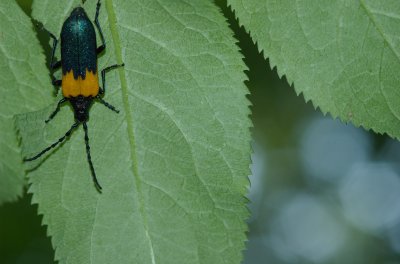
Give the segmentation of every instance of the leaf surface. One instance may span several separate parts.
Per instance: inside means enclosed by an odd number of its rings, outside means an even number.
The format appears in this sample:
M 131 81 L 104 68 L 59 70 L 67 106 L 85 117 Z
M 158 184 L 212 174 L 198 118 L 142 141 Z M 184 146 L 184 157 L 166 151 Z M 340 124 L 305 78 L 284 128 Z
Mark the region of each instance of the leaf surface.
M 247 93 L 244 83 L 244 65 L 225 20 L 212 1 L 103 1 L 100 19 L 107 43 L 106 53 L 99 58 L 99 68 L 124 61 L 125 67 L 108 73 L 105 100 L 121 110 L 118 115 L 96 102 L 92 107 L 88 124 L 93 163 L 104 192 L 100 195 L 94 187 L 86 158 L 83 132 L 81 127 L 60 147 L 30 165 L 34 169 L 29 174 L 34 202 L 39 203 L 39 212 L 43 215 L 56 250 L 56 259 L 64 263 L 240 263 L 245 237 L 247 213 L 245 195 L 248 183 L 250 145 Z M 27 115 L 19 115 L 18 120 L 25 155 L 33 155 L 62 136 L 73 123 L 73 112 L 65 105 L 52 122 L 46 125 L 42 122 L 54 108 L 49 108 Z M 49 1 L 35 1 L 32 14 L 51 31 L 59 34 L 63 22 L 77 2 L 62 1 L 57 5 L 51 5 Z M 86 1 L 85 8 L 90 18 L 94 19 L 95 1 Z
M 41 47 L 34 32 L 31 21 L 14 1 L 1 1 L 0 6 L 0 92 L 2 96 L 2 102 L 0 106 L 0 200 L 0 204 L 7 201 L 11 201 L 22 195 L 22 191 L 25 184 L 24 178 L 25 174 L 16 135 L 13 116 L 16 114 L 33 110 L 44 106 L 52 101 L 51 93 L 46 93 L 46 89 L 51 89 L 44 58 Z
M 400 2 L 395 0 L 389 1 L 375 1 L 371 0 L 349 1 L 330 0 L 316 1 L 304 0 L 296 1 L 286 0 L 280 1 L 260 0 L 228 0 L 240 21 L 250 33 L 260 48 L 270 60 L 271 66 L 276 66 L 280 75 L 286 75 L 289 83 L 293 82 L 297 93 L 303 93 L 306 101 L 310 100 L 325 113 L 330 112 L 334 118 L 338 117 L 344 121 L 349 121 L 380 133 L 386 133 L 393 137 L 400 137 L 400 26 Z

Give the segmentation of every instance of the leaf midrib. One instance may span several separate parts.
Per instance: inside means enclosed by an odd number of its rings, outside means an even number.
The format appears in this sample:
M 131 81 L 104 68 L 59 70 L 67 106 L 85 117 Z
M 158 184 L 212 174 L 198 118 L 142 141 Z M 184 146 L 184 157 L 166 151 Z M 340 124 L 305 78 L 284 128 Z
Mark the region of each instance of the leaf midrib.
M 136 189 L 134 193 L 138 196 L 139 210 L 141 216 L 144 227 L 145 234 L 148 240 L 152 264 L 155 264 L 155 257 L 154 253 L 153 246 L 149 233 L 149 229 L 148 225 L 147 216 L 145 212 L 144 204 L 144 200 L 142 192 L 142 181 L 138 173 L 135 137 L 133 129 L 133 118 L 130 109 L 128 90 L 126 75 L 124 70 L 119 69 L 118 71 L 121 84 L 121 91 L 123 106 L 125 114 L 127 125 L 127 131 L 129 139 L 130 152 L 132 161 L 132 170 L 134 177 L 135 183 L 134 185 Z M 119 34 L 117 28 L 117 20 L 115 12 L 113 6 L 112 0 L 106 0 L 106 9 L 109 20 L 110 29 L 115 49 L 115 55 L 118 63 L 120 64 L 124 61 L 122 59 L 121 44 Z

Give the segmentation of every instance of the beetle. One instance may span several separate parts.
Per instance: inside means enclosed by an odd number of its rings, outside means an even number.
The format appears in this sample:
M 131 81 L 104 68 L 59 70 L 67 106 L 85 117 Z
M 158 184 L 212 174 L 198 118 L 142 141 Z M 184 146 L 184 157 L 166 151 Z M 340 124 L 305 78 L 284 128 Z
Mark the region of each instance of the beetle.
M 96 11 L 94 23 L 98 30 L 101 41 L 101 45 L 97 47 L 95 28 L 82 7 L 75 7 L 63 24 L 61 32 L 61 60 L 55 62 L 55 53 L 58 42 L 57 38 L 49 32 L 53 42 L 50 64 L 50 68 L 54 71 L 62 67 L 62 79 L 58 80 L 52 75 L 52 83 L 56 88 L 61 86 L 63 98 L 57 104 L 56 108 L 45 122 L 47 123 L 54 118 L 59 111 L 61 106 L 66 102 L 70 103 L 73 109 L 74 113 L 75 122 L 66 133 L 55 142 L 31 158 L 25 158 L 24 161 L 32 161 L 37 159 L 50 150 L 54 148 L 65 140 L 82 124 L 85 136 L 84 136 L 87 158 L 94 184 L 100 193 L 102 188 L 97 179 L 94 167 L 91 158 L 87 124 L 89 117 L 89 110 L 94 100 L 99 102 L 116 113 L 120 113 L 116 108 L 102 99 L 105 93 L 106 79 L 106 73 L 111 70 L 125 65 L 124 63 L 112 65 L 101 70 L 102 89 L 99 85 L 97 59 L 98 55 L 106 49 L 106 45 L 103 33 L 98 19 L 101 5 L 100 0 L 98 0 L 96 7 Z

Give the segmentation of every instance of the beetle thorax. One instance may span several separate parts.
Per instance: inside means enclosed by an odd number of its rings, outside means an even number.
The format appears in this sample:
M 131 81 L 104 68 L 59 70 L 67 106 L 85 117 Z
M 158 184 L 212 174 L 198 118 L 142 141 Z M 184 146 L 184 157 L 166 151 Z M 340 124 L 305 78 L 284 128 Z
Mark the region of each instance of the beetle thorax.
M 78 96 L 69 99 L 72 106 L 74 110 L 74 114 L 77 121 L 78 120 L 80 122 L 84 122 L 88 120 L 89 116 L 89 110 L 92 103 L 93 98 L 92 97 L 88 97 Z

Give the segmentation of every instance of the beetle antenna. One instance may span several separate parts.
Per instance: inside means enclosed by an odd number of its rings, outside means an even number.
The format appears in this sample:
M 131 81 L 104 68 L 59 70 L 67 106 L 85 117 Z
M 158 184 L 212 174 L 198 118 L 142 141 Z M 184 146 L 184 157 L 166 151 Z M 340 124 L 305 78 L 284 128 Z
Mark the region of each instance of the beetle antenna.
M 93 180 L 94 183 L 98 191 L 101 193 L 102 188 L 97 179 L 93 164 L 92 163 L 90 151 L 89 139 L 88 134 L 88 130 L 86 122 L 82 122 L 85 135 L 85 143 L 86 147 L 87 157 L 91 172 Z
M 24 158 L 24 161 L 31 161 L 35 160 L 44 154 L 48 151 L 55 147 L 60 143 L 64 141 L 66 138 L 70 136 L 74 129 L 75 129 L 79 126 L 79 122 L 75 123 L 71 126 L 71 127 L 65 134 L 64 136 L 60 138 L 54 143 L 48 147 L 43 150 L 39 153 L 38 154 L 31 158 Z

